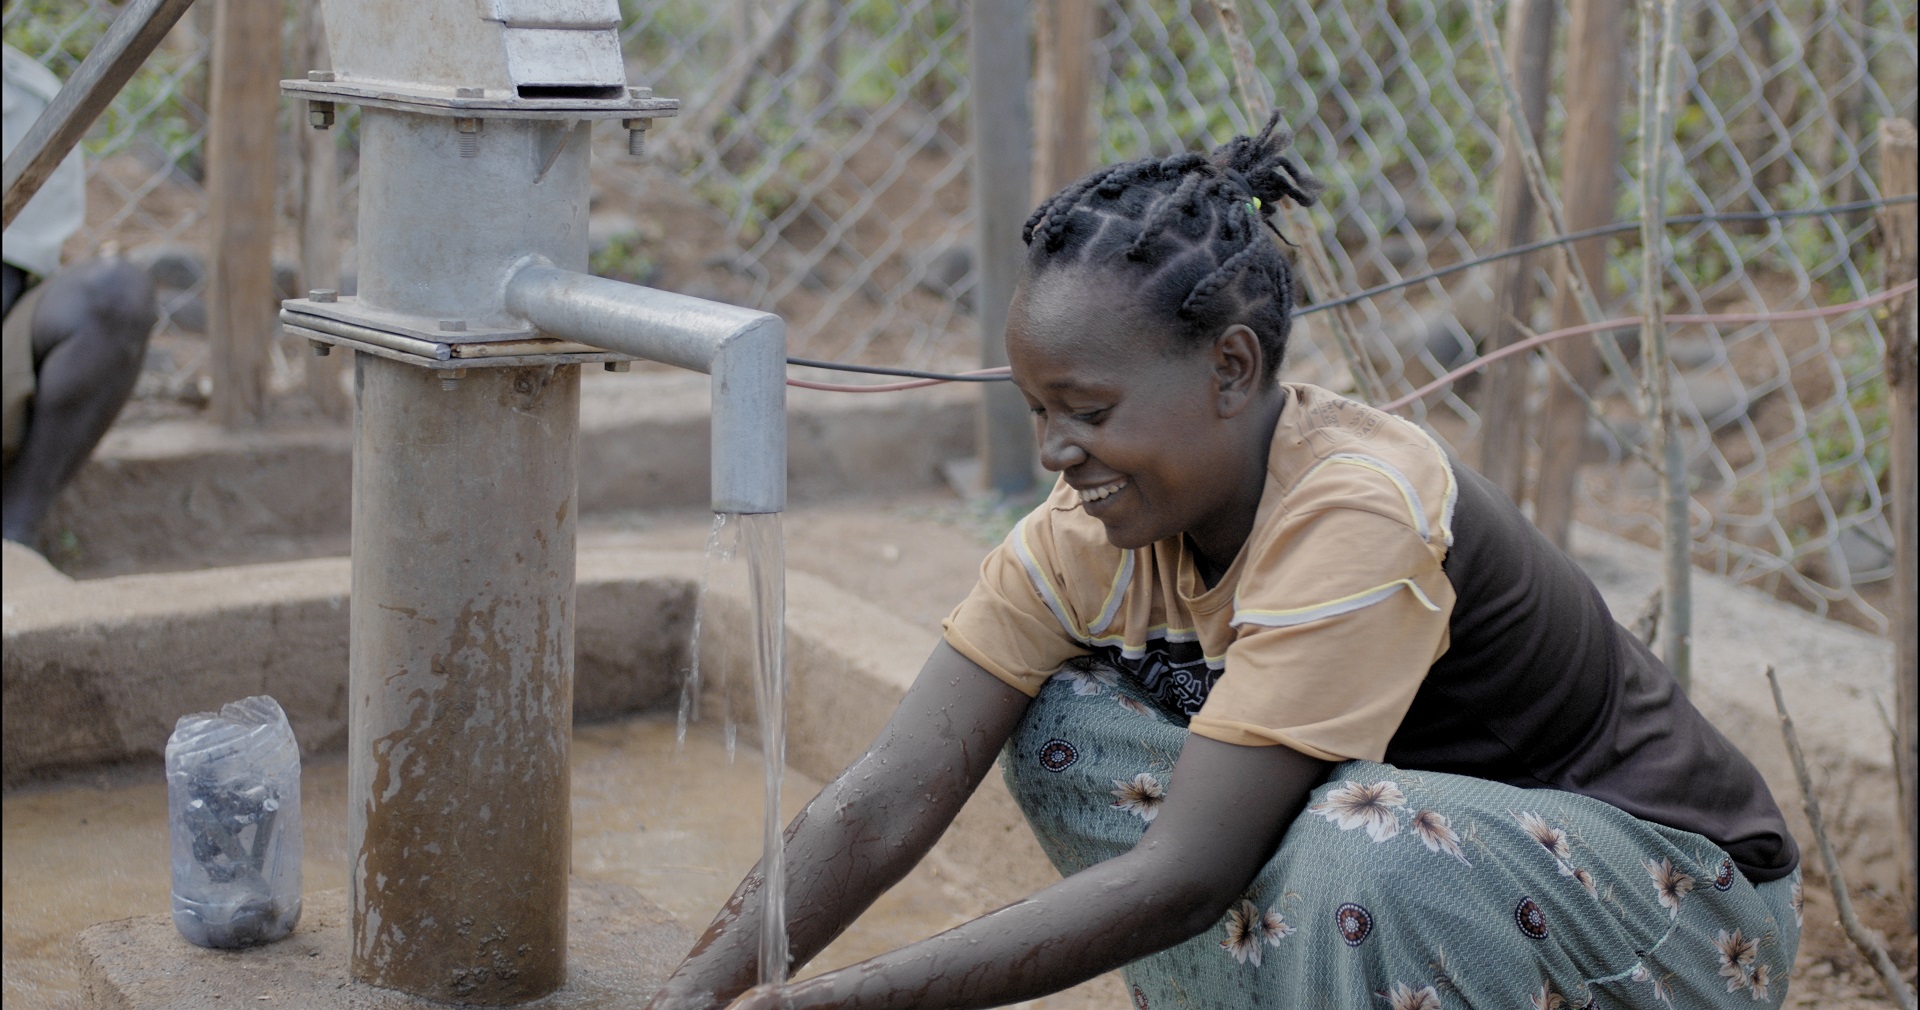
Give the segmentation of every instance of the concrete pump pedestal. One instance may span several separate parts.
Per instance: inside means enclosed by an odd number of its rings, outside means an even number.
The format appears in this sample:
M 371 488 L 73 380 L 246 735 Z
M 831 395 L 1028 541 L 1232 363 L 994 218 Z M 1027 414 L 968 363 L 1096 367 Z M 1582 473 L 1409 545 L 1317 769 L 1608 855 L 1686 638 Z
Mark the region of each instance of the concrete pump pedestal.
M 352 980 L 348 969 L 349 919 L 345 890 L 307 894 L 302 920 L 293 934 L 281 942 L 239 951 L 218 951 L 193 946 L 179 936 L 166 913 L 99 924 L 79 934 L 87 1010 L 210 1010 L 214 1008 L 277 1007 L 305 1010 L 443 1010 L 448 1005 Z M 629 1010 L 640 1005 L 663 981 L 694 941 L 690 933 L 638 892 L 624 885 L 573 880 L 570 889 L 566 983 L 533 1005 L 545 1010 Z

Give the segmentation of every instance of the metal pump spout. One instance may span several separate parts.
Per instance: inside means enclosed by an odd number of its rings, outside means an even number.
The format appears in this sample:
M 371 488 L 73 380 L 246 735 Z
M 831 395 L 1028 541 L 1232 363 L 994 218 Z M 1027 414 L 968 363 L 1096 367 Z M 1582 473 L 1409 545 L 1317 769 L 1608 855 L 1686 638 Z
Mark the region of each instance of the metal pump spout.
M 513 272 L 506 285 L 505 306 L 547 335 L 709 374 L 712 381 L 712 509 L 717 512 L 752 514 L 784 511 L 786 503 L 785 332 L 781 317 L 768 313 L 583 274 L 532 261 Z

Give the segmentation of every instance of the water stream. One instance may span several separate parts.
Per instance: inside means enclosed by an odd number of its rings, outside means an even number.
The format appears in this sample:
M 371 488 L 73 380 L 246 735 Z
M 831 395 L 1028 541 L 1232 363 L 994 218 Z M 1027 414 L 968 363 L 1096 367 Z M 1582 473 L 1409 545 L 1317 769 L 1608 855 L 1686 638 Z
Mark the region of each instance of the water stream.
M 764 985 L 785 982 L 789 955 L 785 907 L 786 894 L 780 784 L 785 767 L 786 675 L 784 648 L 785 579 L 783 526 L 779 513 L 732 515 L 718 512 L 711 527 L 693 625 L 689 667 L 683 681 L 675 738 L 683 746 L 688 723 L 699 719 L 702 689 L 701 636 L 716 568 L 744 554 L 753 649 L 754 690 L 764 770 L 764 826 L 762 868 L 763 907 L 759 978 Z M 734 759 L 737 734 L 725 672 L 731 664 L 722 660 L 718 688 L 728 760 Z

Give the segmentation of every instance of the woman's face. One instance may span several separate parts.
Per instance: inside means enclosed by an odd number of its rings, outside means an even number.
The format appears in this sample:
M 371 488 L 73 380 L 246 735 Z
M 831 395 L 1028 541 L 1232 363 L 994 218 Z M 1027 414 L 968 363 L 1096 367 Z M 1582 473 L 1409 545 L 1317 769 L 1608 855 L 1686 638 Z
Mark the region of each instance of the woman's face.
M 1257 343 L 1240 327 L 1254 349 L 1252 361 L 1224 361 L 1218 347 L 1179 347 L 1121 281 L 1098 273 L 1068 268 L 1050 273 L 1018 290 L 1008 316 L 1007 344 L 1013 379 L 1032 409 L 1042 464 L 1077 490 L 1086 512 L 1104 525 L 1110 542 L 1122 548 L 1143 547 L 1170 536 L 1188 533 L 1207 558 L 1224 565 L 1238 550 L 1256 510 L 1265 466 L 1264 440 L 1249 454 L 1242 385 L 1259 388 Z

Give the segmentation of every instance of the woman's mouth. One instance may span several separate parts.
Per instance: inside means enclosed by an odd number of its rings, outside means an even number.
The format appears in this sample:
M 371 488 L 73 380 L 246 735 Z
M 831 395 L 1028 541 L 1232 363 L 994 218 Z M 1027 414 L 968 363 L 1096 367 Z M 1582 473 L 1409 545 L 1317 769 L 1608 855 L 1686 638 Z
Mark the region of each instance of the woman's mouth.
M 1083 505 L 1091 505 L 1107 498 L 1123 489 L 1128 485 L 1128 481 L 1124 478 L 1100 486 L 1078 490 L 1078 494 Z

